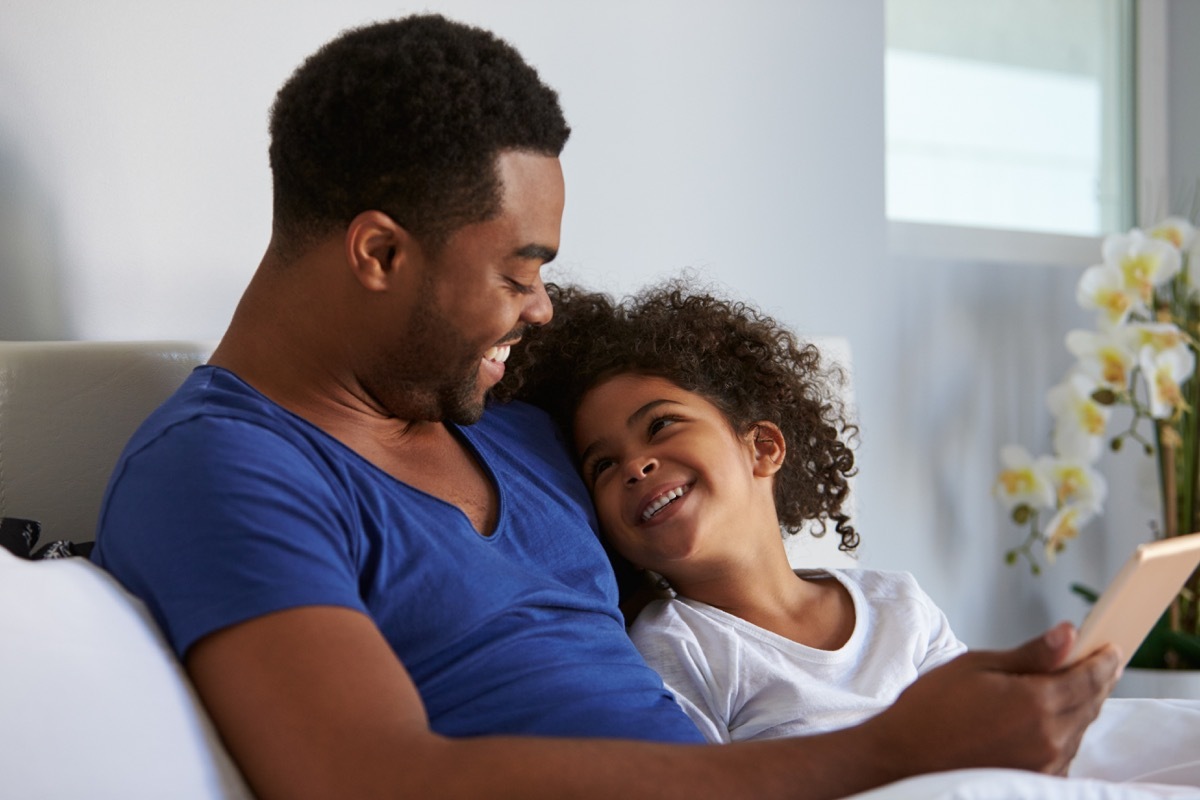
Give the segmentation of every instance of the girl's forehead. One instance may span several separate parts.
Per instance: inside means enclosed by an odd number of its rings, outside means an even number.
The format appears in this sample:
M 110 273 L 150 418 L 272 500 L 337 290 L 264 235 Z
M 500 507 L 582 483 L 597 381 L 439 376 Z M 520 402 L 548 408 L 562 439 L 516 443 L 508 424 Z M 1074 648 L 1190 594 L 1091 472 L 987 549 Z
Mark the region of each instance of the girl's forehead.
M 591 399 L 602 397 L 608 402 L 635 394 L 640 395 L 647 392 L 657 392 L 681 397 L 692 396 L 703 399 L 698 393 L 685 389 L 669 379 L 658 375 L 635 371 L 625 371 L 606 375 L 595 382 L 582 394 L 576 408 L 582 408 Z
M 582 394 L 576 406 L 574 418 L 576 431 L 581 427 L 590 428 L 607 423 L 622 424 L 629 414 L 635 413 L 647 404 L 665 403 L 686 406 L 719 415 L 728 422 L 727 416 L 718 405 L 701 392 L 685 388 L 665 377 L 659 375 L 629 371 L 609 375 L 596 382 Z

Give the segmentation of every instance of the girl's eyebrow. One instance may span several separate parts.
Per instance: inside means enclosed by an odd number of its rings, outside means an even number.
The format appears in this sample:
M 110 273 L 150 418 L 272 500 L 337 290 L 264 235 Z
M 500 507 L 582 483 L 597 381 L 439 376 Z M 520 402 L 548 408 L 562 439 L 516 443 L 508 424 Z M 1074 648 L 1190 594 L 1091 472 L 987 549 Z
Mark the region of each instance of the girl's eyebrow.
M 627 427 L 631 427 L 642 418 L 658 407 L 665 404 L 677 404 L 677 401 L 663 398 L 650 401 L 637 409 L 629 416 L 626 422 Z M 605 442 L 605 438 L 600 438 L 589 444 L 582 452 L 579 458 L 579 464 L 586 464 L 588 460 Z

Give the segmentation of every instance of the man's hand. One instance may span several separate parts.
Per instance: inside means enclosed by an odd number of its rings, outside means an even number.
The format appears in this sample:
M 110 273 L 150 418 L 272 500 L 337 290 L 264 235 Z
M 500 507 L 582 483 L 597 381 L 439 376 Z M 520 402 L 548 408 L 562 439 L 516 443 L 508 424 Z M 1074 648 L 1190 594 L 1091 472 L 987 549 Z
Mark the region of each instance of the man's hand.
M 892 708 L 863 725 L 874 729 L 882 744 L 893 743 L 896 758 L 908 761 L 908 771 L 922 772 L 969 767 L 1013 767 L 1064 775 L 1086 729 L 1096 716 L 1119 676 L 1121 660 L 1115 648 L 1107 647 L 1067 667 L 1062 667 L 1076 636 L 1073 628 L 1064 622 L 1014 650 L 969 652 L 922 677 L 901 694 Z

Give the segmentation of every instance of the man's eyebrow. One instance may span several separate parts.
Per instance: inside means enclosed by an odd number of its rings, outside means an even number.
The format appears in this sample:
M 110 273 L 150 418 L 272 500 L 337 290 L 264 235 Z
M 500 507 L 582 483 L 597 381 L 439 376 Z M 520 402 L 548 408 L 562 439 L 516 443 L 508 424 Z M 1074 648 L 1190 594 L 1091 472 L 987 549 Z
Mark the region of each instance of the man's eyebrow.
M 548 263 L 554 260 L 557 255 L 557 250 L 544 245 L 532 243 L 524 246 L 515 251 L 514 255 L 523 259 L 538 260 L 544 263 Z
M 643 417 L 658 407 L 665 404 L 675 404 L 676 401 L 663 398 L 650 401 L 637 409 L 627 418 L 627 426 L 631 426 Z M 593 454 L 597 450 L 604 444 L 605 440 L 602 438 L 591 443 L 584 449 L 579 458 L 580 465 L 586 464 L 588 460 Z

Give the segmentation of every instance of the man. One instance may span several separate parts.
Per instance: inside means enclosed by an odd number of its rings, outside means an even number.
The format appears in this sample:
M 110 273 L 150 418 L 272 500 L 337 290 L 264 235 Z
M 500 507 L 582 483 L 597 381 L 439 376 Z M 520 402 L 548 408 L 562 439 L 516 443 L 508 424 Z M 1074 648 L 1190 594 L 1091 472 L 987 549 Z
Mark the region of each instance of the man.
M 1006 765 L 1062 772 L 1116 675 L 1112 651 L 1056 673 L 1073 635 L 1064 627 L 1011 652 L 969 654 L 913 685 L 890 710 L 854 729 L 803 739 L 708 748 L 631 647 L 616 608 L 616 591 L 584 492 L 555 433 L 540 413 L 519 404 L 485 409 L 485 394 L 502 378 L 508 349 L 552 314 L 539 270 L 557 253 L 564 192 L 558 157 L 569 133 L 555 96 L 513 49 L 486 32 L 427 15 L 344 33 L 305 62 L 280 90 L 270 120 L 275 211 L 272 241 L 214 356 L 137 432 L 116 468 L 101 516 L 96 558 L 150 605 L 254 790 L 262 797 L 730 797 L 833 797 L 920 772 L 961 766 Z

